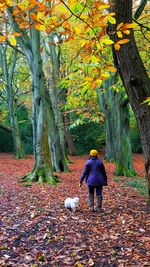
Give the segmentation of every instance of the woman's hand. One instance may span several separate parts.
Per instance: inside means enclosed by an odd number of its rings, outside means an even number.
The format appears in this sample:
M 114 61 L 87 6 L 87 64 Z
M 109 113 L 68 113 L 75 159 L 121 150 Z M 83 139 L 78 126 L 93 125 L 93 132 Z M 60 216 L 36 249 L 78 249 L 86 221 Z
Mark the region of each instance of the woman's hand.
M 79 182 L 79 187 L 83 186 L 81 185 L 83 184 Z

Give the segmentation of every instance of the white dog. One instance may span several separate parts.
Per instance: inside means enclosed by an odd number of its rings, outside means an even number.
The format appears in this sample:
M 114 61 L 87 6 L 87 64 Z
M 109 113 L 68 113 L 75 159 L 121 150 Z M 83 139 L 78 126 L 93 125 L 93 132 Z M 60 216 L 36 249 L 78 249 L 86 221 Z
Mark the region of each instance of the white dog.
M 78 197 L 73 197 L 75 198 L 67 198 L 64 202 L 65 208 L 72 209 L 70 210 L 76 211 L 78 207 L 79 199 Z

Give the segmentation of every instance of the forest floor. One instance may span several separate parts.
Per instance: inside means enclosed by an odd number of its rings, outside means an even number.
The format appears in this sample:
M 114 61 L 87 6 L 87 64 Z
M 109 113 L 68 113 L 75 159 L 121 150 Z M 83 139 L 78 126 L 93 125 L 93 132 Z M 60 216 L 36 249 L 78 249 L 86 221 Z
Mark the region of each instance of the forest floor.
M 77 187 L 87 156 L 77 157 L 70 157 L 74 164 L 69 165 L 72 172 L 60 174 L 61 182 L 55 186 L 51 186 L 47 184 L 41 185 L 34 183 L 32 185 L 18 182 L 19 178 L 32 170 L 33 162 L 33 155 L 24 160 L 15 160 L 11 154 L 0 153 L 0 212 L 1 216 L 0 221 L 0 266 L 31 267 L 37 267 L 41 266 L 48 267 L 86 267 L 90 266 L 101 267 L 150 267 L 150 214 L 146 202 L 146 196 L 142 196 L 139 191 L 130 186 L 124 186 L 132 178 L 122 177 L 117 178 L 113 175 L 114 169 L 114 164 L 110 163 L 105 163 L 106 169 L 108 176 L 109 186 L 104 188 L 103 196 L 103 210 L 101 213 L 89 212 L 87 200 L 88 199 L 87 188 L 84 182 L 82 188 Z M 64 202 L 65 198 L 79 196 L 80 200 L 79 207 L 79 211 L 73 212 L 64 208 Z M 137 172 L 137 176 L 139 180 L 144 176 L 143 155 L 136 154 L 134 157 L 134 165 Z

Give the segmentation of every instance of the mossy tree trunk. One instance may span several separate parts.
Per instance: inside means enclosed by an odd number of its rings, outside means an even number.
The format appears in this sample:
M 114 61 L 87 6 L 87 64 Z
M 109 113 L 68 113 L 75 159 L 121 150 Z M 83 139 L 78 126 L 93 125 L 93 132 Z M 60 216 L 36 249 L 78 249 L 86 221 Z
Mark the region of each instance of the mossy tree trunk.
M 125 98 L 125 92 L 120 92 L 118 93 L 117 93 L 115 98 L 116 106 L 115 112 L 116 114 L 116 139 L 115 158 L 116 166 L 115 175 L 119 176 L 123 176 L 132 177 L 136 175 L 136 173 L 133 166 L 132 157 L 132 153 L 130 137 L 129 126 L 129 116 L 130 118 L 129 111 L 129 102 L 127 98 Z
M 64 165 L 63 169 L 67 171 L 69 170 L 67 164 L 68 160 L 67 159 L 66 149 L 65 142 L 65 131 L 63 117 L 61 110 L 61 105 L 60 90 L 57 85 L 58 80 L 59 76 L 59 55 L 56 54 L 56 50 L 54 45 L 49 45 L 50 60 L 51 62 L 48 61 L 48 54 L 46 49 L 46 45 L 45 44 L 44 51 L 44 60 L 46 68 L 46 75 L 48 79 L 48 86 L 50 94 L 51 101 L 55 119 L 55 123 L 57 127 L 57 130 L 59 134 L 59 144 L 60 144 L 63 157 L 64 161 Z M 54 150 L 52 146 L 52 164 L 54 168 L 54 169 L 58 171 L 58 157 L 60 148 L 57 146 L 56 148 L 55 146 L 55 151 L 58 147 L 58 151 L 55 152 L 57 153 L 53 153 Z M 50 43 L 54 42 L 54 33 L 51 33 L 49 39 Z
M 12 130 L 12 134 L 15 151 L 15 157 L 18 158 L 25 158 L 25 153 L 22 142 L 19 128 L 18 124 L 17 113 L 17 101 L 15 97 L 15 92 L 13 86 L 13 80 L 15 68 L 17 60 L 17 53 L 15 49 L 13 51 L 12 49 L 13 56 L 10 65 L 8 64 L 7 55 L 7 45 L 4 44 L 0 46 L 0 59 L 1 63 L 2 71 L 3 78 L 6 86 L 6 91 L 7 95 L 6 98 L 8 106 L 9 113 L 10 123 Z
M 102 92 L 100 90 L 99 93 L 100 107 L 105 115 L 106 137 L 106 144 L 105 159 L 108 161 L 115 161 L 116 165 L 115 175 L 126 176 L 135 176 L 136 174 L 134 168 L 133 169 L 131 144 L 129 130 L 129 115 L 128 102 L 127 97 L 125 100 L 125 92 L 121 90 L 123 90 L 122 85 L 120 86 L 118 79 L 118 74 L 116 73 L 115 75 L 107 80 L 103 84 L 103 88 L 101 88 Z M 116 91 L 113 87 L 115 85 Z M 117 90 L 117 87 L 121 88 Z
M 116 138 L 115 140 L 116 135 L 115 124 L 115 107 L 114 109 L 115 101 L 115 91 L 110 89 L 111 85 L 112 87 L 112 83 L 111 79 L 109 79 L 104 82 L 103 87 L 98 92 L 100 107 L 105 116 L 105 121 L 106 135 L 105 133 L 106 139 L 105 160 L 109 162 L 111 162 L 115 161 L 115 146 Z
M 141 141 L 145 162 L 145 175 L 147 180 L 148 186 L 148 190 L 149 202 L 150 204 L 150 140 L 150 107 L 145 103 L 143 103 L 146 98 L 150 96 L 150 80 L 140 56 L 135 40 L 133 30 L 131 30 L 129 37 L 130 41 L 129 43 L 122 45 L 120 50 L 118 51 L 113 50 L 114 59 L 115 65 L 119 72 L 121 78 L 125 87 L 128 97 L 136 118 L 140 132 L 141 137 Z M 116 34 L 115 35 L 117 25 L 120 23 L 132 23 L 132 1 L 128 1 L 112 0 L 111 11 L 115 12 L 117 21 L 116 25 L 109 27 L 108 31 L 111 37 L 115 41 L 119 40 Z
M 32 82 L 32 114 L 33 136 L 33 144 L 35 161 L 33 170 L 30 174 L 23 177 L 22 181 L 30 181 L 47 182 L 51 184 L 56 184 L 57 178 L 53 176 L 53 171 L 51 159 L 51 146 L 53 149 L 53 153 L 56 153 L 56 146 L 59 146 L 59 155 L 57 151 L 58 161 L 58 167 L 60 171 L 64 171 L 65 162 L 64 162 L 59 140 L 59 135 L 57 127 L 55 124 L 54 111 L 53 113 L 52 105 L 45 79 L 44 73 L 42 67 L 42 62 L 40 48 L 40 32 L 34 28 L 30 30 L 30 36 L 27 35 L 26 31 L 21 30 L 22 36 L 17 37 L 19 45 L 21 46 L 26 56 L 28 61 L 31 74 Z M 14 20 L 11 14 L 10 10 L 8 10 L 8 14 L 10 18 L 12 23 L 13 31 L 20 32 L 19 26 Z

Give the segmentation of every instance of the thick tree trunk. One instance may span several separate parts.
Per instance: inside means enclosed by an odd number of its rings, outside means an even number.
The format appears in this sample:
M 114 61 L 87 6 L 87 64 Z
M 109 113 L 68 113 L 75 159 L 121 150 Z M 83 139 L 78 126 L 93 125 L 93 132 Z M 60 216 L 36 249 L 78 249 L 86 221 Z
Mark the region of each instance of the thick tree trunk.
M 115 111 L 116 115 L 116 140 L 115 158 L 116 166 L 115 175 L 119 176 L 123 176 L 132 177 L 136 175 L 136 173 L 133 166 L 132 159 L 132 153 L 130 137 L 129 128 L 129 103 L 127 99 L 125 99 L 125 93 L 123 92 L 119 92 L 118 94 L 117 92 L 115 99 L 116 103 L 116 107 Z
M 114 57 L 115 65 L 117 68 L 122 79 L 127 93 L 139 127 L 141 138 L 141 142 L 145 160 L 145 174 L 147 179 L 148 185 L 148 189 L 149 199 L 150 201 L 150 140 L 150 108 L 147 104 L 143 104 L 143 102 L 146 98 L 150 96 L 150 80 L 148 76 L 140 56 L 135 42 L 133 31 L 131 30 L 130 37 L 130 42 L 121 46 L 121 48 L 118 52 L 114 50 Z M 112 39 L 115 41 L 117 40 L 117 36 L 116 36 L 114 27 L 116 27 L 120 22 L 127 23 L 132 23 L 132 1 L 128 1 L 112 0 L 112 11 L 116 13 L 117 24 L 109 29 L 109 33 Z
M 112 87 L 112 85 L 119 86 L 118 79 L 118 74 L 116 73 L 115 75 L 107 80 L 103 84 L 103 93 L 99 91 L 100 106 L 105 115 L 106 137 L 106 144 L 105 159 L 108 161 L 115 161 L 116 165 L 115 175 L 126 176 L 135 176 L 135 171 L 133 167 L 132 160 L 132 154 L 130 137 L 129 132 L 129 118 L 128 101 L 125 97 L 125 92 L 116 92 Z
M 48 60 L 48 56 L 45 47 L 44 52 L 44 59 L 46 67 L 46 72 L 48 79 L 48 86 L 50 94 L 51 102 L 52 107 L 54 115 L 54 119 L 52 127 L 50 136 L 51 142 L 51 146 L 52 164 L 55 171 L 69 171 L 67 164 L 66 165 L 67 159 L 64 141 L 64 124 L 63 119 L 58 102 L 59 99 L 58 94 L 58 88 L 56 88 L 56 84 L 58 76 L 58 67 L 55 49 L 51 51 L 52 65 L 53 66 L 52 71 L 52 75 L 50 72 L 50 66 Z M 61 167 L 60 162 L 63 161 L 63 165 Z M 61 154 L 60 149 L 62 153 L 62 159 L 60 159 Z
M 30 32 L 30 36 L 28 36 L 27 32 L 23 30 L 21 32 L 21 36 L 17 38 L 19 44 L 22 48 L 26 56 L 28 61 L 32 79 L 32 113 L 33 135 L 33 141 L 35 161 L 33 171 L 22 179 L 24 181 L 30 180 L 31 181 L 47 182 L 51 184 L 55 184 L 57 180 L 53 173 L 51 158 L 51 143 L 54 142 L 54 150 L 55 148 L 55 143 L 59 138 L 58 134 L 58 130 L 53 132 L 54 113 L 52 107 L 52 105 L 49 94 L 45 79 L 44 73 L 42 67 L 42 63 L 40 47 L 40 31 L 31 28 Z M 19 25 L 15 21 L 12 15 L 12 10 L 10 7 L 8 10 L 8 15 L 11 21 L 12 26 L 14 31 L 20 32 Z M 63 171 L 65 164 L 59 142 L 59 155 L 58 153 L 59 171 Z M 52 141 L 52 134 L 56 136 Z
M 21 139 L 18 123 L 16 112 L 17 112 L 17 106 L 15 102 L 15 97 L 13 87 L 13 80 L 14 72 L 16 64 L 17 59 L 17 55 L 15 49 L 13 52 L 13 58 L 10 66 L 8 66 L 7 59 L 7 54 L 6 56 L 7 51 L 7 47 L 1 46 L 0 49 L 1 64 L 2 66 L 3 78 L 4 80 L 6 85 L 7 99 L 9 113 L 10 123 L 12 130 L 13 141 L 15 150 L 15 157 L 18 158 L 25 158 L 25 154 L 23 146 Z
M 110 90 L 110 86 L 112 85 L 110 80 L 107 81 L 105 81 L 104 84 L 103 92 L 102 93 L 100 89 L 98 92 L 100 107 L 105 116 L 105 121 L 106 137 L 105 161 L 111 162 L 115 161 L 115 144 L 116 140 L 115 135 L 116 137 L 115 120 L 115 113 L 114 109 L 115 99 L 115 92 L 112 90 Z
M 58 54 L 56 53 L 56 49 L 54 45 L 49 44 L 50 55 L 51 59 L 52 67 L 52 82 L 50 88 L 53 92 L 51 95 L 52 99 L 53 108 L 54 108 L 55 119 L 58 126 L 60 138 L 60 142 L 64 158 L 66 159 L 66 163 L 67 161 L 67 157 L 65 141 L 65 134 L 64 119 L 63 115 L 61 111 L 61 105 L 65 103 L 62 103 L 63 100 L 64 102 L 65 96 L 64 98 L 65 92 L 65 91 L 57 87 L 58 79 L 60 75 L 59 76 L 60 62 L 60 49 L 58 49 Z M 53 44 L 55 34 L 56 33 L 52 32 L 51 31 L 49 39 Z
M 31 181 L 48 182 L 53 184 L 57 181 L 53 175 L 51 159 L 51 151 L 54 153 L 59 150 L 59 154 L 56 155 L 57 159 L 57 163 L 56 170 L 59 171 L 63 171 L 65 165 L 61 151 L 60 147 L 59 138 L 59 134 L 57 128 L 55 124 L 54 113 L 52 107 L 52 105 L 46 84 L 44 74 L 42 68 L 42 62 L 40 52 L 40 32 L 32 28 L 32 33 L 31 37 L 32 41 L 32 45 L 31 50 L 26 50 L 27 56 L 29 63 L 32 79 L 32 93 L 33 109 L 32 116 L 33 124 L 34 144 L 35 164 L 33 172 L 29 176 L 25 177 L 25 180 L 30 179 Z M 59 148 L 57 147 L 59 144 Z

